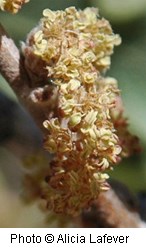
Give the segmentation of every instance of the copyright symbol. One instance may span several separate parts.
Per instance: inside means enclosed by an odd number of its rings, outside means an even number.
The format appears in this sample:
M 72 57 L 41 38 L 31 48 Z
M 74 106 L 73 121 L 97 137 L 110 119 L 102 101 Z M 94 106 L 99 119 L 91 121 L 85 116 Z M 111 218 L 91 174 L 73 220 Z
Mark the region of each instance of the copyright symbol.
M 46 234 L 45 237 L 45 241 L 48 243 L 53 243 L 54 241 L 54 235 L 50 234 Z

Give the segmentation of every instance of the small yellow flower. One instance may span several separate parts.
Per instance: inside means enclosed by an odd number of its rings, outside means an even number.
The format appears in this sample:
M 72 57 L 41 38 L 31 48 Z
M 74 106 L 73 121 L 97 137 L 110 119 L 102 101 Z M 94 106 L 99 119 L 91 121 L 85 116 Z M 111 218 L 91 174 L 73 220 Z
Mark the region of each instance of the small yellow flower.
M 92 126 L 95 122 L 96 121 L 98 112 L 93 110 L 92 110 L 88 112 L 84 119 L 85 123 L 87 123 L 88 126 Z
M 72 115 L 71 116 L 69 120 L 69 125 L 70 127 L 74 127 L 80 123 L 82 118 L 82 117 L 81 113 L 76 113 Z
M 29 0 L 0 0 L 0 8 L 1 10 L 10 12 L 14 14 L 17 13 L 23 4 L 29 2 Z

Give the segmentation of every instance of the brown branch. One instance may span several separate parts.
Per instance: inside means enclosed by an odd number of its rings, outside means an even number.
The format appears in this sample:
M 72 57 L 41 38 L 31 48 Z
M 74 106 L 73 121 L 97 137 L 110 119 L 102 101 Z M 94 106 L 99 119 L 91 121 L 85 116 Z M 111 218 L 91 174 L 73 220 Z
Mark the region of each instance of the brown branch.
M 126 204 L 126 194 L 124 197 L 123 201 L 117 196 L 116 191 L 116 187 L 115 190 L 111 189 L 105 193 L 101 193 L 98 198 L 95 202 L 90 211 L 88 211 L 84 212 L 82 216 L 83 224 L 84 227 L 92 227 L 113 228 L 135 228 L 146 227 L 146 222 L 142 221 L 136 208 Z M 129 202 L 133 200 L 130 195 Z M 123 193 L 121 187 L 120 192 L 121 193 Z
M 0 25 L 0 72 L 9 84 L 12 89 L 20 101 L 28 110 L 31 114 L 33 118 L 36 122 L 39 127 L 42 131 L 46 131 L 42 125 L 43 122 L 46 118 L 45 114 L 48 113 L 49 108 L 47 103 L 41 103 L 40 101 L 43 94 L 43 90 L 37 87 L 38 88 L 31 88 L 35 85 L 32 84 L 26 71 L 23 63 L 23 59 L 20 55 L 20 53 L 14 42 L 7 34 L 1 24 Z
M 24 85 L 23 79 L 21 79 L 20 72 L 19 64 L 20 60 L 20 55 L 18 49 L 15 45 L 12 39 L 8 37 L 8 36 L 2 26 L 1 24 L 0 27 L 0 69 L 1 73 L 8 82 L 14 91 L 19 97 L 20 93 L 20 86 L 23 87 Z
M 26 107 L 31 114 L 42 131 L 44 131 L 42 124 L 46 117 L 46 110 L 48 115 L 49 106 L 49 102 L 41 103 L 41 97 L 44 93 L 44 89 L 40 87 L 34 88 L 34 85 L 28 76 L 18 49 L 11 38 L 10 39 L 1 25 L 0 26 L 0 71 L 3 76 L 7 81 L 16 94 L 21 103 Z M 101 193 L 98 199 L 95 203 L 90 212 L 83 214 L 83 225 L 91 227 L 95 225 L 105 227 L 141 227 L 143 223 L 142 222 L 138 214 L 134 212 L 128 210 L 123 203 L 117 196 L 112 189 L 105 193 Z M 46 91 L 49 92 L 49 90 Z

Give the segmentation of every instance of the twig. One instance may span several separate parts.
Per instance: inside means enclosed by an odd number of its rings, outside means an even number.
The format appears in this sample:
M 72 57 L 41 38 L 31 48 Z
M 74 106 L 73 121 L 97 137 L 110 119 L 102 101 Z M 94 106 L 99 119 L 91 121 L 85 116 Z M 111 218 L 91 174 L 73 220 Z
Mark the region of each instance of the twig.
M 44 132 L 45 130 L 42 124 L 45 119 L 46 109 L 48 114 L 48 103 L 46 103 L 40 104 L 37 97 L 42 95 L 42 90 L 37 87 L 38 88 L 32 88 L 33 84 L 32 84 L 26 71 L 23 63 L 23 59 L 20 54 L 20 53 L 13 40 L 9 37 L 4 29 L 0 23 L 0 72 L 9 84 L 12 89 L 15 93 L 20 101 L 28 110 L 31 114 L 33 118 L 36 122 L 39 128 Z
M 118 197 L 113 189 L 111 189 L 105 193 L 101 193 L 98 198 L 95 202 L 90 212 L 84 212 L 83 215 L 83 225 L 86 227 L 93 227 L 112 228 L 135 228 L 146 227 L 146 222 L 142 221 L 137 211 L 134 209 L 127 207 L 123 201 Z M 129 201 L 131 200 L 130 198 Z

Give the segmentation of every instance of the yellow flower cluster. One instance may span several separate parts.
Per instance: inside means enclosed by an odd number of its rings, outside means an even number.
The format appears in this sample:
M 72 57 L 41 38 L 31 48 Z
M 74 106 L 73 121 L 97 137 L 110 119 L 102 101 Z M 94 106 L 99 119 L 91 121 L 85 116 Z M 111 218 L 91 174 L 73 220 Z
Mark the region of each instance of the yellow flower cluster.
M 111 27 L 108 21 L 104 19 L 98 19 L 98 10 L 94 8 L 87 8 L 83 11 L 77 11 L 74 7 L 70 7 L 63 11 L 52 11 L 48 9 L 44 10 L 43 13 L 44 17 L 42 18 L 40 26 L 34 36 L 34 53 L 40 56 L 47 63 L 49 76 L 53 76 L 54 78 L 58 80 L 57 84 L 67 82 L 72 79 L 77 78 L 81 83 L 86 84 L 92 84 L 96 82 L 98 77 L 98 71 L 104 70 L 108 68 L 110 64 L 110 56 L 113 52 L 114 45 L 119 45 L 121 41 L 119 36 L 113 34 Z M 51 66 L 53 62 L 54 67 Z
M 96 84 L 92 84 L 88 88 L 77 81 L 73 80 L 69 81 L 69 83 L 60 85 L 58 93 L 58 116 L 44 122 L 44 126 L 48 129 L 49 133 L 45 139 L 45 149 L 54 154 L 55 156 L 50 164 L 50 173 L 46 186 L 49 186 L 50 193 L 44 196 L 48 202 L 48 207 L 52 207 L 55 212 L 66 212 L 70 214 L 77 214 L 82 208 L 89 207 L 91 203 L 97 196 L 100 191 L 109 189 L 106 180 L 108 176 L 105 171 L 112 168 L 111 165 L 117 163 L 121 149 L 110 115 L 110 111 L 113 107 L 115 98 L 118 94 L 117 84 L 115 80 L 111 78 L 103 78 L 101 77 Z
M 87 8 L 82 11 L 77 11 L 73 6 L 62 11 L 52 11 L 48 9 L 44 10 L 42 19 L 38 27 L 33 30 L 29 35 L 26 44 L 23 48 L 26 66 L 29 70 L 29 74 L 36 72 L 38 77 L 44 81 L 44 88 L 51 83 L 57 94 L 56 104 L 52 113 L 49 110 L 43 125 L 48 131 L 45 137 L 44 144 L 45 149 L 52 154 L 52 159 L 49 165 L 48 173 L 43 182 L 41 188 L 41 197 L 47 202 L 47 208 L 51 209 L 57 213 L 65 213 L 73 215 L 79 214 L 82 209 L 90 207 L 94 199 L 98 197 L 99 192 L 109 188 L 107 181 L 108 176 L 106 171 L 119 161 L 121 150 L 120 141 L 115 126 L 116 117 L 113 111 L 119 96 L 119 92 L 116 80 L 108 77 L 104 77 L 104 73 L 110 67 L 110 57 L 113 52 L 114 46 L 120 44 L 121 40 L 119 36 L 114 34 L 108 21 L 104 19 L 99 19 L 98 10 L 94 8 Z M 36 63 L 32 62 L 32 54 L 36 59 Z M 47 71 L 47 79 L 44 71 L 44 65 Z M 48 77 L 48 84 L 46 83 Z
M 0 8 L 1 10 L 10 12 L 15 14 L 16 13 L 17 13 L 23 4 L 29 2 L 29 0 L 0 0 Z

